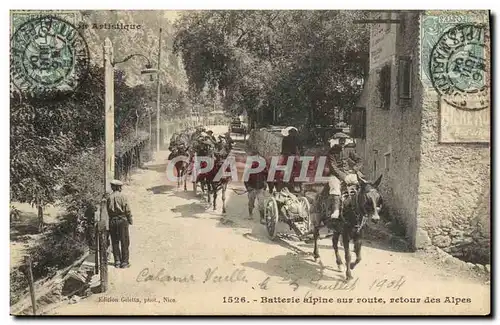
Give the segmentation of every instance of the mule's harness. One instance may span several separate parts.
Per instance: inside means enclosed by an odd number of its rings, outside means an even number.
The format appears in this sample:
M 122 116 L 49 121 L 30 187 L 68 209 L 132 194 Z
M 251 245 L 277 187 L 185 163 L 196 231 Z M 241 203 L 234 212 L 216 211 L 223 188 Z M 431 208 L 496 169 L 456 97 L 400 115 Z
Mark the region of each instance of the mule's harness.
M 356 225 L 354 225 L 355 230 L 356 228 L 356 233 L 359 233 L 366 224 L 368 220 L 367 214 L 360 211 L 361 207 L 359 200 L 359 193 L 358 189 L 352 188 L 348 188 L 348 193 L 343 195 L 343 200 L 342 205 L 344 205 L 345 198 L 347 197 L 351 198 L 351 204 L 350 202 L 351 207 L 350 207 L 352 212 L 354 213 L 356 220 Z M 359 217 L 362 217 L 360 222 L 358 224 Z M 354 204 L 352 203 L 357 202 Z

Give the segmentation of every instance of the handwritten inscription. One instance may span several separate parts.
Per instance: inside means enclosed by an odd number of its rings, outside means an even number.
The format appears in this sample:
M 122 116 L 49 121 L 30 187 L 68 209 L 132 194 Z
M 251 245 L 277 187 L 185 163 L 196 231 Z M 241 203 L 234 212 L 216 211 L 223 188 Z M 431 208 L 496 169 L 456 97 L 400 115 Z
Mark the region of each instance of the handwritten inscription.
M 195 278 L 193 274 L 188 275 L 176 276 L 167 273 L 167 271 L 163 268 L 158 271 L 159 272 L 154 273 L 149 270 L 149 268 L 144 268 L 138 275 L 136 279 L 137 282 L 146 282 L 150 281 L 166 283 L 164 282 L 174 282 L 185 283 L 196 282 Z
M 388 290 L 393 291 L 399 290 L 406 282 L 406 278 L 402 276 L 391 278 L 381 278 L 371 281 L 362 281 L 358 278 L 348 281 L 341 278 L 333 279 L 325 278 L 323 274 L 315 278 L 303 278 L 297 277 L 275 282 L 272 278 L 268 276 L 261 281 L 249 281 L 245 268 L 237 268 L 233 270 L 225 271 L 220 270 L 218 266 L 213 268 L 208 268 L 201 274 L 198 277 L 193 274 L 172 274 L 164 268 L 154 271 L 149 268 L 145 268 L 140 271 L 136 278 L 136 282 L 151 282 L 192 284 L 196 283 L 207 284 L 218 284 L 247 283 L 251 282 L 251 289 L 266 290 L 275 288 L 279 285 L 286 285 L 293 293 L 303 287 L 307 289 L 308 295 L 312 292 L 354 291 L 361 285 L 368 290 L 380 292 Z
M 169 274 L 166 269 L 162 268 L 156 272 L 152 271 L 148 268 L 143 268 L 136 277 L 136 282 L 159 282 L 164 283 L 168 282 L 187 283 L 194 283 L 198 281 L 194 274 L 178 275 Z M 248 282 L 248 280 L 244 269 L 237 269 L 231 272 L 222 274 L 217 267 L 215 268 L 208 268 L 204 273 L 202 283 L 225 283 Z
M 248 282 L 248 281 L 245 274 L 245 270 L 243 269 L 238 269 L 234 270 L 231 274 L 222 274 L 218 273 L 218 269 L 217 267 L 213 269 L 209 268 L 208 268 L 205 273 L 205 277 L 202 283 L 211 282 L 215 283 L 228 282 L 232 283 L 237 282 Z

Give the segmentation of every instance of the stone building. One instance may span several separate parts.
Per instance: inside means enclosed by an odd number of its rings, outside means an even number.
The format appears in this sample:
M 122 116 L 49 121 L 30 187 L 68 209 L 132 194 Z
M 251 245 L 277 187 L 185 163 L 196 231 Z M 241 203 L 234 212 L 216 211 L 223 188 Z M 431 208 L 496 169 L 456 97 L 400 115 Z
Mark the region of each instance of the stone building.
M 356 109 L 353 113 L 353 134 L 357 140 L 357 150 L 364 158 L 364 173 L 373 179 L 383 174 L 381 188 L 386 214 L 406 237 L 412 247 L 416 249 L 434 245 L 455 256 L 476 263 L 489 263 L 490 240 L 490 118 L 489 93 L 481 97 L 467 98 L 466 108 L 458 108 L 446 93 L 431 81 L 437 78 L 433 58 L 439 55 L 438 43 L 443 41 L 444 37 L 461 35 L 455 30 L 446 34 L 460 24 L 484 23 L 486 27 L 478 29 L 477 40 L 482 44 L 470 46 L 484 50 L 478 56 L 489 55 L 488 12 L 430 12 L 408 11 L 371 14 L 371 19 L 380 19 L 371 22 L 369 76 L 365 82 L 363 93 Z M 474 80 L 483 78 L 484 85 L 489 86 L 489 58 L 474 68 Z M 464 55 L 455 55 L 452 48 L 452 55 L 448 57 L 455 69 L 460 68 L 459 63 L 464 63 Z

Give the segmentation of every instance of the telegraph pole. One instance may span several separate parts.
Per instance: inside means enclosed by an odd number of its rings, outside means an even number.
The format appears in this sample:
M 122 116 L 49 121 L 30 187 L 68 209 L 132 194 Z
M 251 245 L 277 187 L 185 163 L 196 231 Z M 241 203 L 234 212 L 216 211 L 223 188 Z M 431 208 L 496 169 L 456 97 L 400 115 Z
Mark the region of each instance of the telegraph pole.
M 115 162 L 114 141 L 114 79 L 113 56 L 113 47 L 109 38 L 105 39 L 103 52 L 104 54 L 104 62 L 105 76 L 104 80 L 105 86 L 105 188 L 105 192 L 110 192 L 110 182 L 114 177 L 114 166 Z
M 159 44 L 158 55 L 157 76 L 157 127 L 156 138 L 157 146 L 157 150 L 156 148 L 157 154 L 160 150 L 160 110 L 161 88 L 161 80 L 160 82 L 161 75 L 160 71 L 161 57 L 161 36 L 162 30 L 160 27 L 159 34 Z
M 114 85 L 113 48 L 112 43 L 109 38 L 106 38 L 104 43 L 103 52 L 105 76 L 104 75 L 105 93 L 105 180 L 104 189 L 106 194 L 111 191 L 110 184 L 111 180 L 114 179 L 115 152 L 114 147 Z M 99 220 L 97 226 L 98 237 L 96 239 L 97 243 L 96 248 L 96 252 L 99 256 L 101 287 L 101 292 L 106 292 L 108 283 L 107 260 L 107 232 L 109 227 L 107 210 L 106 209 L 106 198 L 101 201 Z

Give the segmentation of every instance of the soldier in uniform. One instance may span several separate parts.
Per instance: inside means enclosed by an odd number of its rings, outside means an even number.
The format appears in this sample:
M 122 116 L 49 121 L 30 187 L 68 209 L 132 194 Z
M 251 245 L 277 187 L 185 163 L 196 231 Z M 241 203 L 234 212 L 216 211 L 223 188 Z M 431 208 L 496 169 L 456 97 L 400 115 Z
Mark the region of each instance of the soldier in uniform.
M 257 205 L 260 217 L 260 223 L 265 224 L 264 207 L 264 203 L 265 199 L 264 194 L 267 185 L 266 182 L 268 174 L 267 167 L 265 167 L 260 173 L 250 174 L 247 181 L 244 181 L 244 185 L 247 191 L 249 201 L 248 206 L 248 210 L 249 214 L 248 219 L 253 219 L 253 211 L 255 207 L 255 203 L 257 200 Z M 259 162 L 253 161 L 251 168 L 257 169 L 259 165 Z M 255 151 L 251 151 L 249 155 L 256 156 L 259 154 Z
M 209 130 L 205 133 L 207 133 L 208 137 L 214 144 L 217 143 L 217 140 L 215 136 L 214 135 L 212 130 Z
M 130 266 L 129 261 L 129 246 L 130 242 L 129 235 L 129 225 L 133 224 L 132 219 L 132 215 L 126 198 L 122 192 L 121 193 L 123 183 L 117 179 L 110 182 L 111 186 L 112 192 L 107 199 L 107 207 L 109 218 L 109 225 L 114 262 L 115 267 L 120 268 L 127 268 Z
M 360 171 L 362 167 L 362 159 L 353 151 L 346 151 L 345 146 L 346 140 L 349 136 L 341 132 L 334 135 L 333 139 L 338 139 L 338 144 L 334 144 L 330 139 L 330 145 L 331 147 L 328 153 L 327 159 L 330 172 L 329 182 L 329 194 L 332 195 L 333 203 L 331 218 L 334 219 L 339 219 L 340 210 L 340 206 L 341 186 L 342 182 L 348 185 L 354 185 L 358 183 L 357 174 L 361 175 Z

